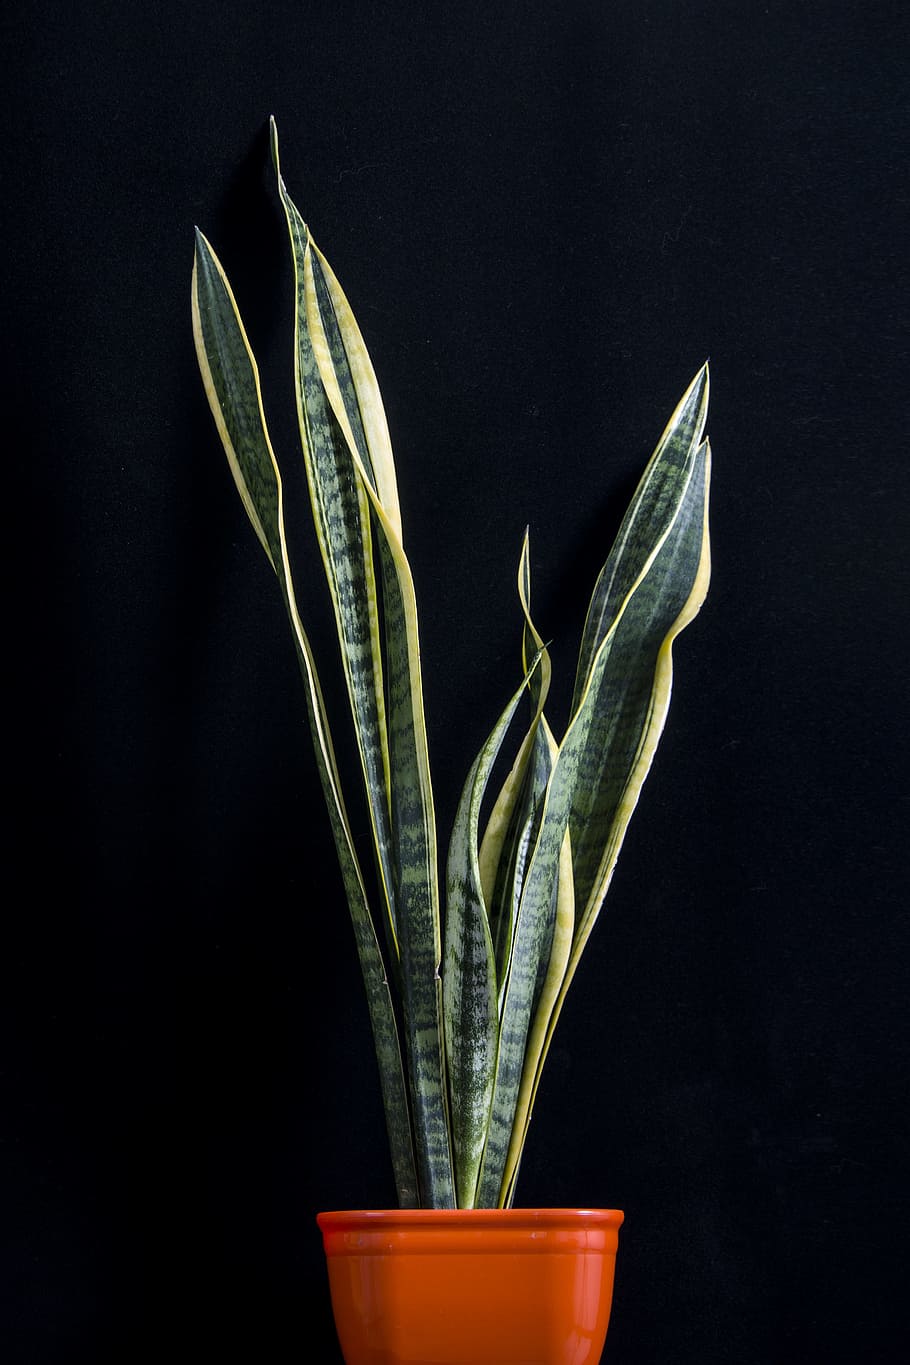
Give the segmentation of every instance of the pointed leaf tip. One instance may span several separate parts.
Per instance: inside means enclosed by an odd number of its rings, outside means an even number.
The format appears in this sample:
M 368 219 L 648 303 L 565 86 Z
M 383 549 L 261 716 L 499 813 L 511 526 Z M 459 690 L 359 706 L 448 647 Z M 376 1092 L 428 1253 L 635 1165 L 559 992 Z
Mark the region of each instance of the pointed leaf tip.
M 198 254 L 207 255 L 214 258 L 215 254 L 209 241 L 202 230 L 198 226 L 194 226 L 194 232 L 195 246 Z
M 269 139 L 271 156 L 274 168 L 279 179 L 281 179 L 279 156 L 277 124 L 274 115 L 270 115 L 269 122 Z

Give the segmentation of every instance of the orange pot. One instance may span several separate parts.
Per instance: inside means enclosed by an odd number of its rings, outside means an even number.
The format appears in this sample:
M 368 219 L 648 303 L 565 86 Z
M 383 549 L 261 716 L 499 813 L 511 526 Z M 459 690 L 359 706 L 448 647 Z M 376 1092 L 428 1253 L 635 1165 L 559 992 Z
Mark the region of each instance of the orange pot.
M 346 1365 L 598 1365 L 610 1315 L 618 1231 L 624 1215 L 618 1210 L 569 1209 L 485 1210 L 403 1210 L 320 1213 L 336 1325 Z

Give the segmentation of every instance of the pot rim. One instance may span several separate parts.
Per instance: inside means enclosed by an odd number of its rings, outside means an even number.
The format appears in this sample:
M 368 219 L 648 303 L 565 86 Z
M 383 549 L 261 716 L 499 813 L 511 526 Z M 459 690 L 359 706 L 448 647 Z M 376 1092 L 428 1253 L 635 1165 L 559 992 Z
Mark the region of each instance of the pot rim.
M 539 1227 L 556 1226 L 572 1223 L 593 1226 L 618 1228 L 624 1221 L 623 1210 L 585 1207 L 532 1207 L 501 1209 L 417 1209 L 339 1210 L 320 1212 L 316 1220 L 321 1229 L 384 1225 L 403 1227 L 411 1226 L 426 1227 L 437 1225 L 474 1227 L 507 1224 L 517 1228 L 523 1224 Z

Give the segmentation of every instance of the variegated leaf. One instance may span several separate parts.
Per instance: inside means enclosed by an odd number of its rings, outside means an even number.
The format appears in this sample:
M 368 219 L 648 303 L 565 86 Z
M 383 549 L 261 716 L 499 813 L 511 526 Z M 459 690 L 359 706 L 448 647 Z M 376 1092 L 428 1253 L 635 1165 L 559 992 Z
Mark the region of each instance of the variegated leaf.
M 571 827 L 574 860 L 575 829 L 587 833 L 586 821 L 602 815 L 589 793 L 601 790 L 603 774 L 612 773 L 622 795 L 645 778 L 640 759 L 649 749 L 655 700 L 661 700 L 666 642 L 693 616 L 703 598 L 707 579 L 706 501 L 708 451 L 705 447 L 690 452 L 684 482 L 678 491 L 675 512 L 661 535 L 655 540 L 592 661 L 584 691 L 560 749 L 549 784 L 541 826 L 520 907 L 503 1018 L 489 1133 L 481 1172 L 479 1196 L 485 1202 L 508 1195 L 503 1182 L 526 1053 L 534 987 L 542 954 L 550 953 L 553 936 L 553 889 L 566 830 Z M 590 930 L 582 914 L 564 980 L 548 1026 L 541 1064 L 575 964 L 577 946 Z M 612 844 L 610 826 L 602 834 L 608 845 Z
M 570 833 L 566 830 L 560 854 L 554 934 L 545 975 L 534 1012 L 528 1038 L 510 1140 L 500 1192 L 500 1203 L 511 1207 L 520 1163 L 530 1124 L 541 1065 L 549 1036 L 552 1017 L 563 986 L 572 948 L 575 920 L 575 900 Z M 555 741 L 549 735 L 554 763 L 556 755 Z
M 693 461 L 703 435 L 709 395 L 709 373 L 705 364 L 689 386 L 648 463 L 594 591 L 580 649 L 575 699 L 579 701 L 590 675 L 591 663 L 649 557 L 666 534 L 679 506 L 682 491 L 690 477 Z M 625 783 L 634 754 L 603 754 L 598 781 L 585 783 L 572 810 L 573 867 L 580 922 L 605 893 L 603 861 L 611 820 L 612 789 Z M 648 696 L 652 680 L 640 676 L 632 664 L 624 677 L 617 668 L 609 696 L 611 714 L 618 733 L 624 732 L 621 705 L 634 709 L 637 703 L 628 696 L 636 686 Z M 635 616 L 629 616 L 612 649 L 627 641 L 637 641 Z M 637 733 L 633 722 L 629 733 Z
M 399 1202 L 405 1207 L 416 1206 L 418 1194 L 406 1089 L 394 1010 L 341 791 L 325 707 L 312 653 L 296 604 L 284 530 L 282 484 L 266 426 L 257 366 L 227 279 L 207 240 L 198 231 L 192 289 L 194 339 L 206 392 L 240 496 L 279 581 L 290 620 L 304 682 L 309 720 L 318 768 L 351 914 L 371 1019 Z
M 494 762 L 527 683 L 527 678 L 515 693 L 471 767 L 457 810 L 448 856 L 443 993 L 452 1134 L 458 1207 L 473 1209 L 478 1171 L 486 1133 L 496 1056 L 499 1017 L 496 966 L 487 909 L 481 883 L 478 853 L 478 831 L 480 810 Z
M 455 1201 L 447 1112 L 439 973 L 441 943 L 435 823 L 426 741 L 415 595 L 410 569 L 401 543 L 400 518 L 387 430 L 371 364 L 346 300 L 294 207 L 280 178 L 276 131 L 272 125 L 272 148 L 283 201 L 288 214 L 298 282 L 298 336 L 306 336 L 303 372 L 311 358 L 343 442 L 333 447 L 339 458 L 345 450 L 351 482 L 368 501 L 382 574 L 391 829 L 391 883 L 395 904 L 395 928 L 400 961 L 407 1056 L 422 1203 L 445 1208 Z M 303 405 L 308 413 L 309 390 L 304 391 Z
M 687 531 L 688 557 L 680 563 L 691 565 L 700 522 L 701 541 L 689 595 L 676 619 L 669 628 L 658 649 L 647 712 L 640 733 L 636 753 L 626 778 L 604 846 L 600 876 L 579 921 L 562 985 L 548 1024 L 544 1046 L 538 1062 L 532 1090 L 532 1106 L 539 1085 L 541 1073 L 563 1004 L 605 897 L 627 828 L 652 762 L 668 711 L 672 681 L 672 645 L 677 636 L 696 616 L 706 596 L 710 575 L 710 555 L 708 513 L 711 461 L 710 444 L 706 440 L 695 454 L 689 514 L 695 524 Z M 703 498 L 701 509 L 693 505 L 699 491 Z
M 501 1008 L 512 943 L 512 934 L 523 882 L 526 863 L 537 834 L 544 793 L 551 769 L 550 748 L 544 731 L 543 710 L 549 692 L 552 670 L 549 653 L 533 622 L 530 610 L 530 571 L 529 532 L 525 531 L 518 571 L 518 592 L 524 618 L 522 653 L 532 705 L 532 718 L 514 763 L 494 803 L 482 841 L 479 862 L 494 946 Z M 532 657 L 538 661 L 536 668 L 530 668 Z
M 590 602 L 580 648 L 572 710 L 574 714 L 587 681 L 593 659 L 630 588 L 636 581 L 656 541 L 664 532 L 677 504 L 680 489 L 691 454 L 701 442 L 706 421 L 709 397 L 709 371 L 706 363 L 691 382 L 668 423 L 647 465 L 624 518 L 609 556 L 599 576 Z
M 541 718 L 530 737 L 531 749 L 499 865 L 491 910 L 491 924 L 497 968 L 499 1007 L 502 1014 L 513 946 L 515 927 L 529 863 L 539 832 L 546 790 L 552 771 L 555 747 L 550 744 L 551 735 L 545 720 Z
M 378 593 L 374 566 L 369 498 L 352 468 L 348 446 L 327 398 L 316 360 L 306 315 L 306 299 L 313 252 L 308 229 L 290 198 L 280 174 L 276 132 L 273 125 L 273 150 L 280 194 L 291 240 L 296 282 L 295 343 L 295 379 L 300 433 L 314 522 L 333 605 L 341 657 L 361 763 L 386 913 L 390 955 L 397 968 L 397 920 L 391 827 L 390 766 L 379 625 Z
M 707 506 L 710 481 L 710 446 L 706 440 L 690 457 L 691 474 L 676 519 L 651 571 L 643 577 L 643 591 L 637 592 L 611 632 L 599 691 L 609 705 L 609 715 L 598 745 L 596 761 L 588 767 L 573 804 L 571 823 L 573 838 L 582 846 L 602 849 L 598 868 L 580 912 L 578 934 L 587 936 L 602 904 L 628 824 L 654 757 L 668 711 L 672 679 L 672 644 L 678 634 L 693 620 L 705 598 L 711 573 Z

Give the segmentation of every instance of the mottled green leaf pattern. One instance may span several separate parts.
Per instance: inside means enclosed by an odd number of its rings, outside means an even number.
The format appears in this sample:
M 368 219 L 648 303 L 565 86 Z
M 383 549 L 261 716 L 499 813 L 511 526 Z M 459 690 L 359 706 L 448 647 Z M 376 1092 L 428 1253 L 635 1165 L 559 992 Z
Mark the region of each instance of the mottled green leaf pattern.
M 416 1206 L 418 1194 L 407 1098 L 396 1023 L 389 987 L 341 792 L 324 702 L 310 645 L 299 616 L 287 557 L 281 479 L 268 434 L 262 405 L 258 370 L 224 272 L 202 234 L 198 232 L 192 294 L 194 336 L 207 396 L 245 507 L 278 577 L 292 627 L 297 654 L 306 687 L 307 710 L 319 772 L 352 919 L 374 1036 L 398 1197 L 402 1207 Z
M 447 860 L 444 963 L 433 799 L 426 737 L 415 591 L 403 543 L 397 483 L 387 422 L 372 362 L 348 300 L 284 186 L 273 120 L 272 152 L 296 270 L 295 383 L 301 445 L 313 516 L 334 615 L 370 823 L 386 949 L 385 961 L 345 808 L 324 699 L 295 596 L 285 535 L 282 482 L 266 427 L 258 370 L 226 277 L 206 239 L 198 231 L 193 280 L 193 331 L 206 393 L 243 504 L 280 584 L 303 677 L 309 722 L 367 992 L 399 1200 L 402 1206 L 477 1207 L 511 1204 L 541 1074 L 563 1002 L 603 902 L 631 815 L 652 762 L 670 700 L 673 640 L 700 608 L 711 572 L 706 512 L 711 453 L 704 435 L 708 398 L 707 365 L 690 384 L 654 451 L 594 589 L 581 642 L 569 727 L 558 745 L 544 715 L 552 663 L 530 613 L 530 556 L 525 536 L 518 576 L 526 676 L 470 769 L 458 808 Z M 523 693 L 530 699 L 531 720 L 478 844 L 480 812 L 494 763 Z
M 553 941 L 534 1011 L 525 1053 L 510 1140 L 500 1192 L 500 1204 L 511 1207 L 516 1180 L 532 1114 L 540 1068 L 549 1036 L 552 1017 L 561 993 L 572 948 L 575 919 L 575 897 L 570 833 L 566 830 L 560 854 Z M 557 746 L 550 735 L 554 759 Z
M 609 556 L 598 578 L 589 607 L 580 648 L 572 712 L 576 710 L 589 675 L 594 655 L 605 637 L 624 599 L 641 572 L 644 564 L 674 514 L 692 451 L 701 443 L 706 419 L 709 395 L 709 373 L 707 363 L 694 378 L 670 420 L 648 463 L 624 518 Z
M 609 636 L 595 658 L 579 714 L 589 710 L 594 727 L 609 731 L 617 748 L 617 784 L 622 786 L 608 829 L 601 829 L 602 855 L 598 879 L 585 905 L 579 908 L 575 934 L 564 978 L 550 1018 L 533 1085 L 532 1103 L 561 1009 L 605 896 L 628 825 L 654 756 L 668 710 L 672 678 L 672 646 L 676 637 L 696 615 L 704 599 L 711 571 L 707 520 L 710 477 L 710 447 L 705 441 L 691 457 L 691 471 L 676 519 L 645 577 L 643 593 L 613 651 Z M 650 686 L 645 700 L 639 685 L 629 687 L 620 720 L 612 719 L 610 675 L 622 677 L 636 629 L 650 642 Z M 592 751 L 594 764 L 599 765 L 601 752 L 611 743 L 607 733 Z M 634 693 L 643 704 L 637 713 L 629 703 Z M 628 759 L 635 738 L 635 755 Z M 617 622 L 612 636 L 620 637 Z M 658 616 L 666 623 L 661 633 Z M 621 767 L 624 748 L 627 767 Z M 589 774 L 589 784 L 594 788 L 593 774 Z M 578 787 L 584 797 L 585 783 Z
M 496 965 L 478 858 L 478 832 L 480 809 L 491 771 L 528 680 L 526 678 L 509 703 L 470 769 L 456 815 L 447 864 L 447 904 L 443 985 L 445 1029 L 451 1102 L 451 1117 L 458 1207 L 474 1208 L 478 1171 L 486 1133 L 496 1056 L 499 1017 Z
M 387 895 L 393 907 L 421 1201 L 438 1207 L 455 1202 L 448 1121 L 439 973 L 441 940 L 435 825 L 424 719 L 415 590 L 401 542 L 397 495 L 386 429 L 372 368 L 348 305 L 292 202 L 280 176 L 276 133 L 273 128 L 273 155 L 291 235 L 297 282 L 298 395 L 301 425 L 318 449 L 311 421 L 327 404 L 341 439 L 332 445 L 332 456 L 362 500 L 359 539 L 327 524 L 323 552 L 328 560 L 350 561 L 364 545 L 365 593 L 373 605 L 370 645 L 373 683 L 382 673 L 375 607 L 376 579 L 369 547 L 375 538 L 381 572 L 388 724 L 382 735 L 387 765 L 390 830 L 388 859 L 379 851 Z M 342 640 L 342 654 L 354 686 L 367 651 L 361 639 Z M 354 713 L 363 753 L 372 751 L 374 718 L 365 709 Z M 366 771 L 368 798 L 377 805 L 374 833 L 384 836 L 374 789 L 376 771 Z M 314 460 L 314 514 L 320 519 L 320 468 Z
M 673 520 L 651 552 L 592 661 L 585 690 L 554 764 L 539 834 L 522 895 L 504 1008 L 489 1133 L 481 1172 L 480 1198 L 491 1202 L 499 1198 L 512 1131 L 541 956 L 550 952 L 555 922 L 554 891 L 565 832 L 569 827 L 574 851 L 576 827 L 583 837 L 602 812 L 593 808 L 592 793 L 598 792 L 605 771 L 613 771 L 622 790 L 647 729 L 654 681 L 663 642 L 686 611 L 699 580 L 703 560 L 706 471 L 705 449 L 690 454 L 686 478 Z M 602 839 L 609 840 L 610 825 L 597 825 Z
M 274 569 L 282 576 L 282 555 L 280 531 L 280 479 L 264 423 L 258 370 L 247 340 L 227 278 L 204 235 L 197 228 L 192 290 L 194 338 L 207 395 L 243 505 Z
M 491 908 L 491 923 L 497 972 L 499 1007 L 502 1011 L 512 952 L 515 928 L 529 860 L 538 835 L 545 794 L 552 770 L 555 748 L 551 749 L 545 727 L 538 722 L 530 736 L 530 751 L 498 868 Z
M 576 685 L 576 707 L 590 678 L 592 662 L 654 550 L 668 533 L 690 480 L 704 430 L 709 390 L 708 367 L 704 366 L 693 380 L 657 446 L 641 480 L 592 596 L 581 647 Z M 611 732 L 599 734 L 592 748 L 592 759 L 572 811 L 573 868 L 580 914 L 587 908 L 601 883 L 603 854 L 619 790 L 623 790 L 635 753 L 635 739 L 644 723 L 629 718 L 644 708 L 654 682 L 644 660 L 650 656 L 644 621 L 639 613 L 630 613 L 611 648 L 624 651 L 613 667 L 603 710 L 610 709 Z M 617 734 L 627 736 L 626 748 L 614 748 Z
M 434 1207 L 448 1207 L 454 1200 L 454 1182 L 448 1122 L 440 977 L 441 931 L 436 872 L 436 845 L 423 713 L 420 698 L 419 651 L 416 634 L 416 610 L 410 573 L 402 554 L 397 558 L 388 539 L 381 542 L 387 665 L 396 890 L 398 900 L 402 990 L 415 1121 L 418 1165 L 425 1202 Z
M 524 617 L 522 655 L 532 707 L 532 717 L 514 764 L 493 806 L 481 845 L 479 864 L 494 946 L 501 1009 L 511 952 L 513 932 L 527 861 L 538 830 L 544 794 L 552 767 L 551 748 L 555 748 L 542 716 L 553 672 L 549 653 L 529 614 L 531 593 L 529 535 L 526 529 L 519 565 L 518 591 Z
M 293 250 L 297 296 L 295 331 L 295 372 L 299 426 L 313 514 L 333 605 L 348 693 L 362 765 L 393 954 L 397 952 L 394 937 L 397 925 L 390 818 L 390 778 L 376 579 L 374 571 L 369 501 L 352 464 L 347 445 L 325 393 L 306 320 L 306 294 L 311 257 L 309 232 L 286 191 L 278 166 L 275 142 L 276 169 Z

